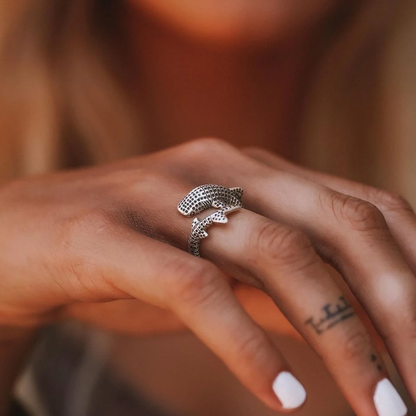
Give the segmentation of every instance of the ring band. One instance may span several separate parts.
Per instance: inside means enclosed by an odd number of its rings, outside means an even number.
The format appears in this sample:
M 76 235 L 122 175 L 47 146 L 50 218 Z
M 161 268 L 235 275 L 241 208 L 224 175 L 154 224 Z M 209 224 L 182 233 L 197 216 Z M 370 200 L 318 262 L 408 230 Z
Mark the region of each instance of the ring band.
M 215 223 L 228 223 L 227 215 L 242 208 L 241 198 L 243 194 L 243 188 L 227 188 L 219 185 L 207 184 L 195 188 L 184 197 L 178 205 L 178 209 L 181 214 L 187 216 L 193 216 L 211 207 L 220 208 L 200 221 L 196 218 L 192 221 L 191 233 L 188 242 L 188 249 L 189 253 L 200 258 L 200 241 L 208 236 L 206 230 Z

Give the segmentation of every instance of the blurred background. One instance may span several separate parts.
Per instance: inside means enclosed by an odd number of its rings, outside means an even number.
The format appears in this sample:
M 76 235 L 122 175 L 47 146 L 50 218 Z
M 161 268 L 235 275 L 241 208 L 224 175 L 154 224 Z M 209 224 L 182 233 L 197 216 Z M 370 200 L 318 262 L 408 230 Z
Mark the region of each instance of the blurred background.
M 26 175 L 104 163 L 160 149 L 203 136 L 220 137 L 238 146 L 263 146 L 299 164 L 399 193 L 416 206 L 416 4 L 413 0 L 347 1 L 321 0 L 72 0 L 0 0 L 0 175 L 2 182 Z M 173 321 L 170 331 L 161 331 L 152 325 L 155 316 L 170 320 L 162 311 L 126 301 L 84 310 L 63 323 L 44 330 L 16 393 L 36 416 L 143 415 L 269 415 L 273 414 L 246 391 L 205 346 Z M 272 335 L 309 390 L 309 403 L 298 415 L 345 416 L 353 414 L 319 359 L 298 336 L 277 310 L 261 321 L 274 321 Z

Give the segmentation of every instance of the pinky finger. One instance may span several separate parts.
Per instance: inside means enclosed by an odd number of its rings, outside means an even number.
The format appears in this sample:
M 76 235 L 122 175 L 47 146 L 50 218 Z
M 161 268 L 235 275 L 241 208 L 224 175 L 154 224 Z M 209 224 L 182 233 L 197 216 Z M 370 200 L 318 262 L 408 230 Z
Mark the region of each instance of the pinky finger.
M 184 323 L 220 358 L 242 383 L 266 404 L 273 409 L 281 411 L 300 408 L 306 400 L 306 391 L 300 382 L 294 377 L 282 355 L 267 335 L 251 318 L 236 299 L 229 285 L 216 267 L 203 260 L 190 258 L 191 262 L 205 263 L 202 274 L 193 277 L 178 281 L 178 285 L 172 294 L 171 307 Z

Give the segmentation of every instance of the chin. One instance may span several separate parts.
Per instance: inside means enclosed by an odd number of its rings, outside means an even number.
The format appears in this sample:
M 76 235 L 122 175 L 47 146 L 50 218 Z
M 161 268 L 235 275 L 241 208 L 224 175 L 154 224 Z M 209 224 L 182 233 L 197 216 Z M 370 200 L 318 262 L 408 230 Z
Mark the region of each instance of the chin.
M 149 17 L 191 38 L 224 46 L 265 46 L 286 41 L 292 37 L 298 37 L 316 27 L 322 20 L 333 12 L 344 1 L 338 0 L 157 0 L 129 0 Z

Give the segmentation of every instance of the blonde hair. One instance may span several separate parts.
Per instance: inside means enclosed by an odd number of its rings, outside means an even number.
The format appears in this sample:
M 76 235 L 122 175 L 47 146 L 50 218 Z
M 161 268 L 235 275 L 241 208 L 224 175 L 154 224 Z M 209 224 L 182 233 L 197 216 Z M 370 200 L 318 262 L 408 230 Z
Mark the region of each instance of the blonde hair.
M 416 206 L 416 139 L 416 50 L 414 46 L 416 40 L 416 3 L 412 0 L 393 1 L 381 0 L 376 2 L 368 2 L 357 15 L 346 32 L 335 42 L 322 61 L 309 97 L 303 128 L 302 162 L 306 165 L 402 194 Z
M 129 65 L 128 44 L 115 16 L 123 12 L 120 1 L 21 0 L 17 1 L 0 0 L 1 19 L 0 32 L 0 177 L 5 178 L 55 169 L 69 165 L 68 155 L 75 150 L 83 156 L 76 163 L 101 163 L 140 152 L 141 132 L 137 109 L 124 84 L 126 69 Z M 412 0 L 391 1 L 381 0 L 375 2 L 364 2 L 362 9 L 325 52 L 313 81 L 303 125 L 302 163 L 312 167 L 398 191 L 416 202 L 416 193 L 412 190 L 416 179 L 415 163 L 416 145 L 413 136 L 416 131 L 416 123 L 413 112 L 416 107 L 415 56 L 414 44 L 416 7 Z
M 5 178 L 51 170 L 75 162 L 68 160 L 68 154 L 75 153 L 78 157 L 75 163 L 100 163 L 127 156 L 138 151 L 139 124 L 132 99 L 128 95 L 120 73 L 129 65 L 127 54 L 122 53 L 128 46 L 120 30 L 116 27 L 117 21 L 115 15 L 122 12 L 120 2 L 87 0 L 79 1 L 57 0 L 27 0 L 12 2 L 0 0 L 0 9 L 5 25 L 1 21 L 0 45 L 0 177 Z

